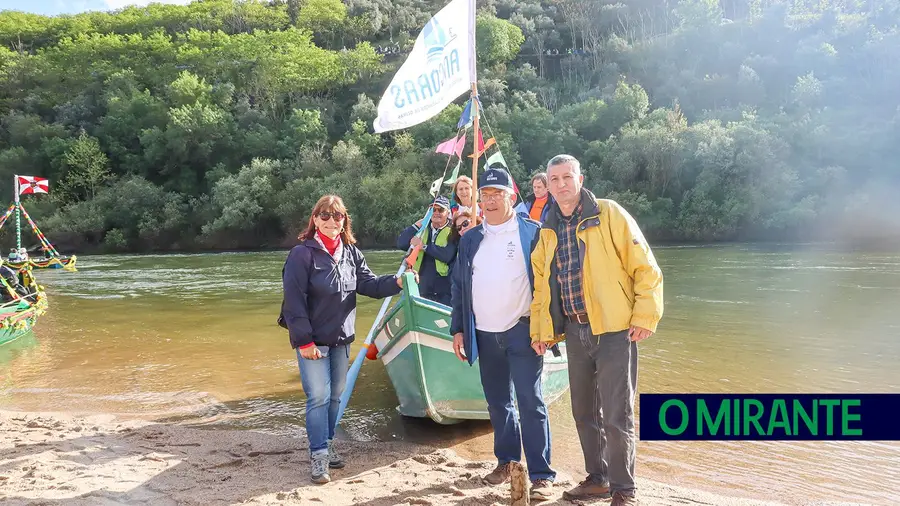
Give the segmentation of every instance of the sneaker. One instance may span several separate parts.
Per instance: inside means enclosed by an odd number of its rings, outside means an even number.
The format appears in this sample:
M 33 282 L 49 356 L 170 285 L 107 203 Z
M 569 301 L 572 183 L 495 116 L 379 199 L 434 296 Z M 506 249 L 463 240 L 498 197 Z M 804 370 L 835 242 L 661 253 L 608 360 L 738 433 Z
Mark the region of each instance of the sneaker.
M 530 498 L 537 501 L 550 499 L 552 490 L 553 482 L 547 479 L 538 479 L 533 481 L 530 493 Z
M 606 499 L 611 497 L 609 486 L 596 482 L 589 476 L 575 487 L 567 491 L 563 492 L 563 498 L 568 500 L 587 499 Z
M 330 476 L 328 472 L 328 463 L 329 457 L 327 452 L 322 452 L 311 455 L 311 478 L 314 483 L 321 484 L 330 482 Z
M 486 484 L 494 486 L 507 482 L 510 478 L 510 471 L 508 462 L 503 464 L 498 464 L 494 470 L 483 478 L 483 480 Z
M 328 449 L 329 467 L 333 469 L 339 469 L 344 468 L 345 464 L 343 460 L 340 456 L 337 451 L 333 440 L 328 440 Z
M 610 506 L 637 506 L 638 502 L 637 498 L 633 495 L 626 495 L 618 490 L 613 496 Z

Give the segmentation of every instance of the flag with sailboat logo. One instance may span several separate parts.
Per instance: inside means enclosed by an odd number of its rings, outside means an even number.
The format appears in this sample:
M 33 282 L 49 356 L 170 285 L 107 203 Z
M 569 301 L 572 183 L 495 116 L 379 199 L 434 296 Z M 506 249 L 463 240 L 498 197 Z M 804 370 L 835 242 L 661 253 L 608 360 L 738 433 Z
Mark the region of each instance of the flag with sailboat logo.
M 475 27 L 475 0 L 453 0 L 431 18 L 419 34 L 409 55 L 389 84 L 378 105 L 378 114 L 373 124 L 376 133 L 407 128 L 421 123 L 437 115 L 459 96 L 469 91 L 476 78 Z

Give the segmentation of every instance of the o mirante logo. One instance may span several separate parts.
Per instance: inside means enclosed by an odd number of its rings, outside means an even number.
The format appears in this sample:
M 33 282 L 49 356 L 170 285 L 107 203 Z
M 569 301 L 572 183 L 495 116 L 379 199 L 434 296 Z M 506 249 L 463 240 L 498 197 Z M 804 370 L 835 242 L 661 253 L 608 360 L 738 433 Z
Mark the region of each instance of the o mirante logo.
M 900 440 L 900 426 L 892 422 L 900 412 L 900 395 L 896 394 L 640 394 L 640 440 L 667 440 L 878 440 L 893 441 Z

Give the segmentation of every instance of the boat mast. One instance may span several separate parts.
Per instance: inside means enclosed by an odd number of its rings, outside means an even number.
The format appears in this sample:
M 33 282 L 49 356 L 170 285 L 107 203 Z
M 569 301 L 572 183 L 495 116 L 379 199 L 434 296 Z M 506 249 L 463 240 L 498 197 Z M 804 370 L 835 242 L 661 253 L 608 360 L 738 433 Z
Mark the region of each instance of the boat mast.
M 474 140 L 472 175 L 473 187 L 472 201 L 473 213 L 473 218 L 478 217 L 478 176 L 477 171 L 479 156 L 479 148 L 478 143 L 480 131 L 479 128 L 479 113 L 477 95 L 477 83 L 473 81 L 471 96 L 472 109 L 474 116 L 474 123 L 473 121 L 474 130 L 473 134 Z
M 470 0 L 470 33 L 472 49 L 473 50 L 471 68 L 472 69 L 471 96 L 472 113 L 474 114 L 473 153 L 472 180 L 472 207 L 473 219 L 477 223 L 478 209 L 478 175 L 477 171 L 479 156 L 479 147 L 478 143 L 480 135 L 479 117 L 480 115 L 477 88 L 477 52 L 475 40 L 476 24 L 476 0 Z
M 19 190 L 20 192 L 19 183 L 19 179 L 18 175 L 14 175 L 14 198 L 16 209 L 16 247 L 17 253 L 21 246 L 21 234 L 20 217 L 21 213 L 20 206 L 21 208 Z

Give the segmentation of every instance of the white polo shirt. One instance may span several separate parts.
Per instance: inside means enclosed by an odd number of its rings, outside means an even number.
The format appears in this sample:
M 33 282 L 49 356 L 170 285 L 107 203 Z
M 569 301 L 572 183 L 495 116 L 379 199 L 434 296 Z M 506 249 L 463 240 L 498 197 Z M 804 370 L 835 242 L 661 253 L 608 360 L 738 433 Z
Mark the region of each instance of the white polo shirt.
M 526 267 L 526 253 L 530 257 L 530 252 L 523 252 L 517 219 L 514 215 L 508 222 L 493 227 L 484 220 L 484 237 L 473 260 L 473 301 L 476 329 L 488 332 L 504 332 L 516 325 L 521 317 L 530 315 L 530 305 L 532 301 L 532 292 Z

